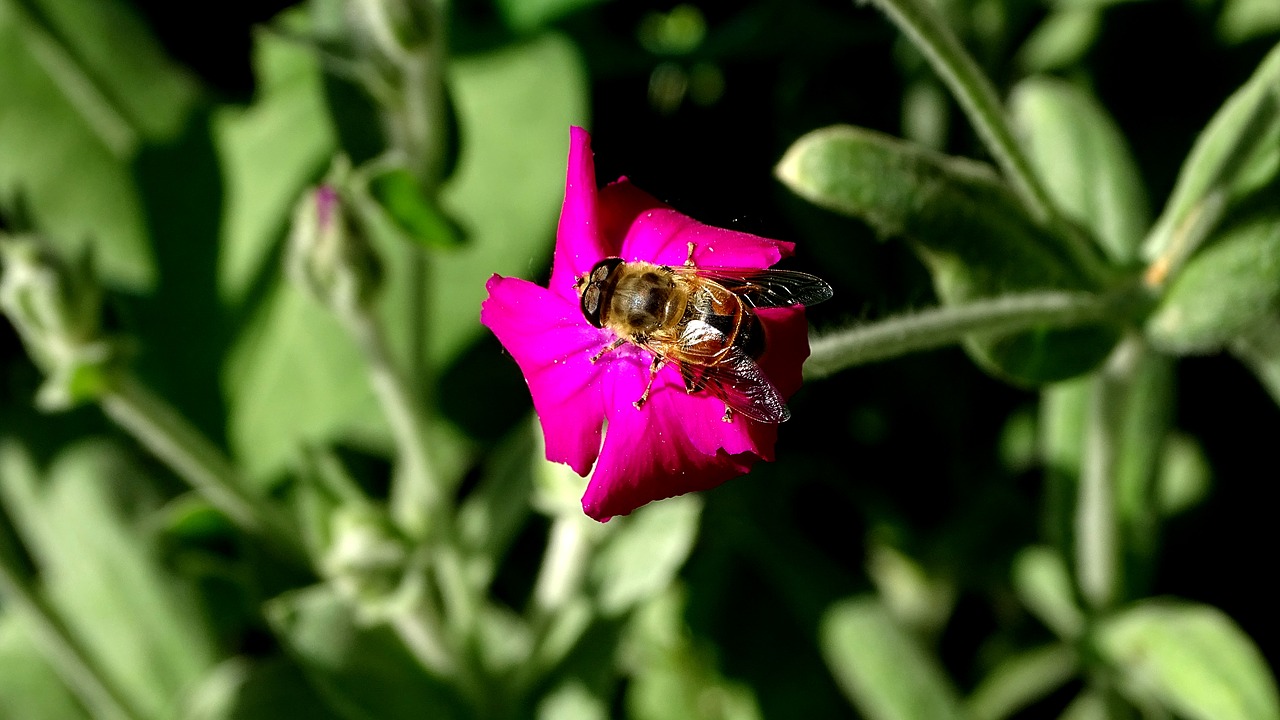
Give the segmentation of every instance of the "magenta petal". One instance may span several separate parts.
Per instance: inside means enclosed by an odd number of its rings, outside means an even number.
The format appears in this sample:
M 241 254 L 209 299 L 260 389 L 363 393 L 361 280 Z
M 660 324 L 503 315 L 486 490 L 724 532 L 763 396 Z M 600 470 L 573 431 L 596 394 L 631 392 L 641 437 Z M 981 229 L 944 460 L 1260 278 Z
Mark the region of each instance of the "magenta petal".
M 572 285 L 577 277 L 590 271 L 598 260 L 617 254 L 616 243 L 611 247 L 599 220 L 598 195 L 590 135 L 581 127 L 572 127 L 564 200 L 558 227 L 554 262 L 549 288 L 564 298 L 577 298 Z
M 644 386 L 644 375 L 634 373 L 618 378 L 613 386 L 614 400 L 605 399 L 611 411 L 604 445 L 582 501 L 584 512 L 592 518 L 603 521 L 615 515 L 624 515 L 649 502 L 693 491 L 709 489 L 746 472 L 758 457 L 752 453 L 731 454 L 722 449 L 709 453 L 700 450 L 692 438 L 692 434 L 712 432 L 711 421 L 725 425 L 720 419 L 724 406 L 689 402 L 674 368 L 667 368 L 656 381 L 649 401 L 640 409 L 633 408 L 627 398 L 638 397 Z M 692 416 L 681 412 L 695 412 Z
M 482 304 L 481 321 L 493 332 L 519 365 L 529 387 L 544 432 L 548 460 L 566 463 L 583 477 L 589 472 L 601 446 L 601 430 L 604 419 L 603 378 L 607 365 L 590 363 L 590 358 L 609 341 L 607 334 L 585 323 L 578 307 L 547 289 L 520 279 L 494 275 L 487 284 L 489 298 Z

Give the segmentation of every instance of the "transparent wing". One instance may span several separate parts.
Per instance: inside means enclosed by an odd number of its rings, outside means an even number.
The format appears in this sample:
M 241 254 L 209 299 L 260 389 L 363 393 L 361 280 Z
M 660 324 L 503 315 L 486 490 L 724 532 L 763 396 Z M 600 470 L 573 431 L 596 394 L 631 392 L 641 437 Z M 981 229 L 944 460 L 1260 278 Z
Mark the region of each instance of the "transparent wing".
M 795 305 L 812 305 L 830 299 L 833 294 L 831 286 L 820 278 L 803 272 L 779 269 L 727 268 L 678 266 L 671 269 L 676 274 L 705 278 L 716 282 L 740 297 L 751 307 L 783 307 Z
M 780 423 L 789 419 L 790 415 L 785 403 L 777 390 L 758 365 L 741 346 L 723 344 L 724 335 L 712 325 L 702 321 L 689 322 L 678 342 L 662 341 L 648 343 L 645 347 L 666 361 L 679 368 L 687 390 L 691 393 L 705 389 L 720 398 L 729 408 L 746 417 L 765 423 Z
M 757 421 L 767 423 L 780 423 L 789 419 L 790 413 L 783 399 L 756 362 L 739 347 L 730 347 L 725 349 L 719 358 L 712 364 L 704 364 L 683 358 L 676 359 L 689 392 L 705 389 L 713 393 L 735 412 Z

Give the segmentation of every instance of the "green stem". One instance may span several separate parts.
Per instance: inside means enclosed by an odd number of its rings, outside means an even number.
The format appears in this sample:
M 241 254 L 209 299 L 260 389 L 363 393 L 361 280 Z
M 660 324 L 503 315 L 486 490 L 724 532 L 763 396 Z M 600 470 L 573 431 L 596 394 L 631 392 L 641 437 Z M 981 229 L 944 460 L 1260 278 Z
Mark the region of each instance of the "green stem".
M 121 373 L 100 400 L 104 412 L 171 468 L 194 489 L 241 528 L 268 541 L 287 558 L 303 564 L 309 564 L 295 528 L 264 501 L 247 493 L 237 470 L 225 456 L 178 412 L 127 373 Z
M 1004 334 L 1046 326 L 1063 327 L 1079 325 L 1106 318 L 1117 306 L 1117 297 L 1078 292 L 1044 291 L 975 301 L 964 305 L 945 306 L 822 335 L 812 340 L 810 356 L 804 367 L 806 379 L 825 377 L 847 368 L 915 352 L 958 343 L 971 334 Z
M 8 606 L 26 616 L 33 633 L 33 638 L 52 667 L 94 717 L 139 720 L 148 716 L 132 704 L 132 700 L 64 622 L 19 566 L 16 552 L 6 531 L 0 527 L 0 601 L 0 606 Z
M 1019 194 L 1032 217 L 1043 224 L 1058 229 L 1075 261 L 1090 277 L 1103 279 L 1109 276 L 1100 256 L 1083 236 L 1069 228 L 1017 142 L 995 87 L 928 0 L 872 0 L 924 54 L 935 71 L 947 85 L 1008 180 Z
M 361 308 L 351 313 L 345 322 L 365 357 L 372 387 L 390 426 L 397 447 L 399 463 L 390 501 L 392 515 L 406 533 L 418 539 L 428 536 L 452 538 L 450 510 L 434 467 L 425 413 L 414 394 L 408 378 L 397 366 L 392 356 L 379 320 L 367 309 Z

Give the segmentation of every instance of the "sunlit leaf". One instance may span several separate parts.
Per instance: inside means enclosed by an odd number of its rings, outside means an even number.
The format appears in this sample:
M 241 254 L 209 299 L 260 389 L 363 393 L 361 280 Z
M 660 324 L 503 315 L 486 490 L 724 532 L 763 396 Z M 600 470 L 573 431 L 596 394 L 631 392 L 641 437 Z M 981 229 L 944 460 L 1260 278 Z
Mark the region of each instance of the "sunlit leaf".
M 841 602 L 826 611 L 819 630 L 819 644 L 828 666 L 840 687 L 863 715 L 871 720 L 941 720 L 964 717 L 954 689 L 937 663 L 916 640 L 901 629 L 874 597 L 861 597 Z
M 1131 607 L 1106 620 L 1096 631 L 1096 645 L 1110 665 L 1120 672 L 1126 691 L 1140 698 L 1152 697 L 1176 715 L 1194 720 L 1273 720 L 1280 717 L 1280 706 L 1274 676 L 1256 646 L 1232 620 L 1215 608 L 1183 602 L 1147 601 Z

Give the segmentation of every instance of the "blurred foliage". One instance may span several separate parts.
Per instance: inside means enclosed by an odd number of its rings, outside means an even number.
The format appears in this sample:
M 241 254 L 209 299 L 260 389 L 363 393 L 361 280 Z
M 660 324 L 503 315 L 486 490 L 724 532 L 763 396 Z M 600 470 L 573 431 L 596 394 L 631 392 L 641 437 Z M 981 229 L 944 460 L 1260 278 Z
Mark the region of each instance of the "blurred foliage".
M 1280 718 L 1274 676 L 1280 645 L 1274 600 L 1259 588 L 1274 541 L 1267 448 L 1280 431 L 1280 217 L 1280 13 L 1274 0 L 923 0 L 628 3 L 599 0 L 283 0 L 180 12 L 157 0 L 0 0 L 0 306 L 0 716 L 18 718 L 675 718 L 849 717 Z M 549 269 L 570 123 L 591 127 L 601 182 L 624 176 L 702 222 L 797 242 L 795 265 L 833 284 L 837 299 L 808 311 L 819 333 L 839 334 L 906 315 L 1052 289 L 1115 299 L 1102 320 L 955 337 L 966 353 L 943 349 L 837 373 L 797 393 L 773 462 L 705 495 L 667 500 L 601 526 L 580 514 L 581 477 L 546 463 L 520 372 L 477 320 L 492 273 L 542 279 Z M 879 13 L 937 15 L 1004 99 L 1013 148 L 990 145 L 942 60 Z M 324 247 L 323 182 L 366 261 L 318 272 L 319 290 L 290 281 L 296 247 Z M 1045 216 L 1024 191 L 1039 186 L 1051 207 Z M 1007 153 L 1024 154 L 1027 178 L 1007 163 Z

